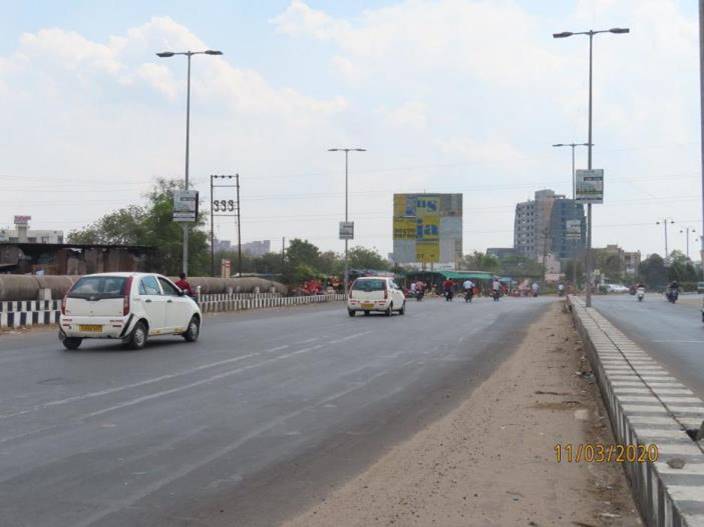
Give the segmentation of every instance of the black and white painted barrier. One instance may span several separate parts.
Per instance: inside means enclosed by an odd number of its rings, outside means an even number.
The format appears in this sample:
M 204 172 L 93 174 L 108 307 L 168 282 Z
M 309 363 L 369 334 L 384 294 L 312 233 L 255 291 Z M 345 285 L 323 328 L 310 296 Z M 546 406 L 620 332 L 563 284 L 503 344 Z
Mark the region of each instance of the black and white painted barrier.
M 593 308 L 586 308 L 580 299 L 569 297 L 577 328 L 584 341 L 586 350 L 610 417 L 617 443 L 625 445 L 656 445 L 659 453 L 657 462 L 625 463 L 624 467 L 631 484 L 634 498 L 648 527 L 686 527 L 704 526 L 704 448 L 687 433 L 699 429 L 704 419 L 704 403 L 632 341 Z
M 282 307 L 345 300 L 345 294 L 327 294 L 325 295 L 299 296 L 295 297 L 267 296 L 263 297 L 257 296 L 252 296 L 248 298 L 233 298 L 228 295 L 201 295 L 199 304 L 203 313 L 213 312 L 234 311 L 267 308 Z
M 283 297 L 275 293 L 249 294 L 236 293 L 227 294 L 199 295 L 198 302 L 203 313 L 246 310 L 289 306 L 337 301 L 345 300 L 345 294 L 335 294 L 293 297 Z M 60 311 L 60 300 L 43 300 L 41 301 L 12 301 L 0 302 L 0 327 L 16 327 L 58 323 Z

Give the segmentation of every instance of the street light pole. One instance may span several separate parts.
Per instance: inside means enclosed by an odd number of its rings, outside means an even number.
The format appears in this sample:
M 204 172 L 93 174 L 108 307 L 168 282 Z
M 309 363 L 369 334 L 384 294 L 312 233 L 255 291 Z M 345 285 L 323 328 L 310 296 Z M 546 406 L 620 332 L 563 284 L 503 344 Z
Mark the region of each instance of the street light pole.
M 191 59 L 193 55 L 203 54 L 212 55 L 222 55 L 221 51 L 214 50 L 178 52 L 160 52 L 155 54 L 161 58 L 169 58 L 178 55 L 183 55 L 187 57 L 187 90 L 186 113 L 186 133 L 185 156 L 184 186 L 184 190 L 188 190 L 189 186 L 189 167 L 190 133 L 190 104 L 191 82 Z M 183 222 L 182 267 L 183 273 L 188 274 L 188 241 L 189 237 L 188 224 Z
M 699 0 L 699 40 L 700 48 L 699 52 L 700 58 L 700 120 L 701 162 L 702 174 L 701 172 L 702 186 L 702 229 L 701 231 L 704 235 L 704 0 Z M 704 264 L 704 236 L 701 236 L 700 257 L 703 266 Z
M 600 33 L 609 33 L 620 34 L 629 33 L 629 28 L 611 28 L 613 29 L 595 31 L 591 30 L 584 32 L 565 32 L 552 34 L 554 38 L 566 38 L 575 35 L 587 35 L 589 38 L 589 49 L 588 112 L 588 170 L 592 170 L 592 149 L 593 145 L 592 136 L 592 105 L 593 49 L 593 36 Z M 591 307 L 592 285 L 592 263 L 591 258 L 592 236 L 592 204 L 590 201 L 587 205 L 587 243 L 585 263 L 586 281 L 586 307 Z
M 367 149 L 359 148 L 329 148 L 328 152 L 336 152 L 341 151 L 345 153 L 345 223 L 349 222 L 348 207 L 348 191 L 349 169 L 349 152 L 353 151 L 358 152 L 365 152 Z M 349 240 L 345 238 L 344 272 L 343 282 L 345 295 L 348 295 L 348 244 Z
M 680 233 L 686 233 L 686 255 L 689 260 L 690 256 L 690 241 L 689 236 L 690 232 L 695 233 L 697 232 L 694 228 L 686 227 L 682 230 L 680 230 Z
M 658 225 L 662 224 L 664 228 L 665 253 L 664 257 L 666 261 L 669 255 L 668 244 L 668 232 L 667 228 L 668 222 L 672 224 L 676 223 L 672 220 L 673 219 L 663 218 L 662 222 L 657 220 L 656 225 Z
M 589 143 L 571 143 L 565 144 L 560 143 L 551 145 L 554 147 L 571 147 L 571 157 L 572 163 L 571 167 L 572 189 L 572 197 L 573 203 L 576 199 L 576 188 L 575 165 L 575 148 L 578 146 L 589 146 Z M 575 246 L 573 265 L 573 279 L 572 279 L 576 292 L 577 288 L 577 251 Z

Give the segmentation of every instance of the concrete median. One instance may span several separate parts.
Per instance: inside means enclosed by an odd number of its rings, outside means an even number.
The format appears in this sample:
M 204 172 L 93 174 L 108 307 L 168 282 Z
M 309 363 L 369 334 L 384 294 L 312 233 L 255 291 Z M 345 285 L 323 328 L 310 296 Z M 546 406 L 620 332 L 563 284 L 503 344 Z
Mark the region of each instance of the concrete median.
M 623 466 L 630 482 L 635 500 L 647 525 L 654 527 L 704 526 L 704 450 L 701 444 L 692 438 L 704 419 L 704 403 L 632 341 L 593 308 L 586 308 L 582 300 L 570 296 L 569 301 L 577 329 L 585 344 L 585 348 L 607 409 L 617 442 L 621 445 L 647 446 L 656 445 L 659 456 L 655 462 L 625 462 Z

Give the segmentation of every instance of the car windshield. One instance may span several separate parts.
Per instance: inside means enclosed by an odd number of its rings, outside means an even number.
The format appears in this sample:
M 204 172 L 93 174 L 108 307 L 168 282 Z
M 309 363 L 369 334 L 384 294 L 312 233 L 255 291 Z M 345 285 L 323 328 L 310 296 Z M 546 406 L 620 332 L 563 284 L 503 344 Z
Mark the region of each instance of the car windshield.
M 120 298 L 123 296 L 123 292 L 127 278 L 116 276 L 88 276 L 80 279 L 73 287 L 67 296 L 70 298 L 82 298 L 86 299 L 91 298 L 99 299 Z
M 358 280 L 353 284 L 352 289 L 358 291 L 372 292 L 373 291 L 382 291 L 386 289 L 385 285 L 385 281 L 380 279 L 372 279 L 368 280 Z

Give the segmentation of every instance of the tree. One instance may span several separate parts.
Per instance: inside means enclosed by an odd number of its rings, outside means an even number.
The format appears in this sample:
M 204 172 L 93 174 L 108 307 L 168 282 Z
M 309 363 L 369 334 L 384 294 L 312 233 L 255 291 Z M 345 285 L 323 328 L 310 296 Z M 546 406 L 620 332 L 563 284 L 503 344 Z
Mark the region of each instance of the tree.
M 501 267 L 501 263 L 496 257 L 484 254 L 478 251 L 474 251 L 474 253 L 470 255 L 465 255 L 460 262 L 459 267 L 463 270 L 483 271 L 495 273 L 499 271 Z
M 570 259 L 565 263 L 564 272 L 567 281 L 572 281 L 573 279 L 575 268 L 576 266 L 576 272 L 577 284 L 580 288 L 584 279 L 584 267 L 582 259 L 578 260 Z
M 657 254 L 653 254 L 643 261 L 641 263 L 639 267 L 639 276 L 641 281 L 648 287 L 653 288 L 663 287 L 666 285 L 668 277 L 663 258 Z
M 621 261 L 618 254 L 606 252 L 607 251 L 593 251 L 595 258 L 595 268 L 599 269 L 602 273 L 604 275 L 613 281 L 622 281 L 622 268 Z
M 181 268 L 183 231 L 180 224 L 172 221 L 174 191 L 183 187 L 181 181 L 159 179 L 152 190 L 147 196 L 147 202 L 144 206 L 132 205 L 107 214 L 94 223 L 84 228 L 69 233 L 67 239 L 71 243 L 130 245 L 141 245 L 155 248 L 157 253 L 150 255 L 147 262 L 147 267 L 168 275 L 177 275 Z M 206 233 L 201 230 L 204 220 L 202 215 L 195 224 L 188 224 L 189 234 L 189 271 L 191 275 L 199 276 L 209 275 L 209 254 Z
M 504 275 L 515 277 L 523 277 L 538 278 L 542 279 L 544 275 L 544 268 L 542 264 L 528 257 L 516 255 L 517 256 L 509 256 L 500 260 L 500 273 Z
M 375 248 L 370 249 L 360 246 L 356 246 L 349 250 L 348 254 L 349 260 L 349 267 L 359 269 L 388 270 L 390 266 L 389 262 L 381 256 Z

